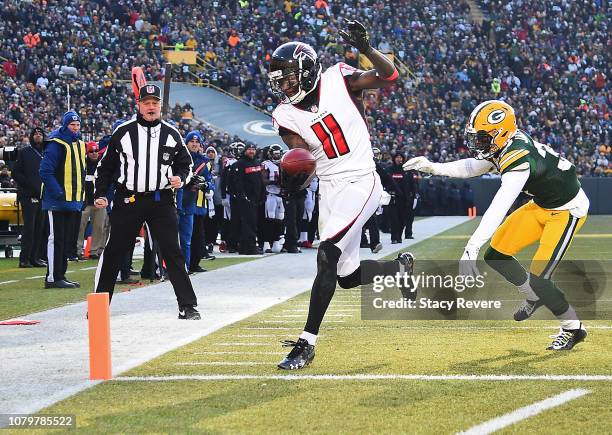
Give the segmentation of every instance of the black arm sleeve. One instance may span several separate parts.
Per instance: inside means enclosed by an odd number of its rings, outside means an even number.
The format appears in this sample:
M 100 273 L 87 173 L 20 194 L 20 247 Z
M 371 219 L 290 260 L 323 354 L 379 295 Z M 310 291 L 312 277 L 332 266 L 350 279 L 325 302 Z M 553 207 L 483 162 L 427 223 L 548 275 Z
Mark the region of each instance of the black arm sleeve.
M 115 181 L 119 172 L 120 162 L 120 145 L 118 141 L 119 136 L 115 133 L 111 138 L 104 154 L 98 165 L 95 173 L 94 194 L 94 198 L 107 197 L 108 191 L 111 183 Z
M 233 184 L 235 191 L 234 193 L 236 197 L 242 198 L 246 197 L 244 182 L 243 177 L 244 179 L 244 168 L 245 166 L 243 160 L 239 160 L 231 167 L 233 172 L 232 177 Z
M 227 196 L 227 178 L 229 174 L 229 166 L 226 166 L 221 169 L 220 179 L 220 183 L 219 186 L 221 197 L 224 198 Z
M 381 180 L 381 183 L 385 191 L 389 192 L 394 191 L 396 190 L 396 186 L 394 181 L 387 171 L 385 171 L 383 167 L 378 163 L 376 163 L 376 170 Z
M 23 149 L 19 154 L 16 162 L 11 173 L 12 177 L 16 182 L 20 191 L 29 192 L 33 189 L 28 184 L 28 180 L 25 174 L 24 165 L 25 153 Z

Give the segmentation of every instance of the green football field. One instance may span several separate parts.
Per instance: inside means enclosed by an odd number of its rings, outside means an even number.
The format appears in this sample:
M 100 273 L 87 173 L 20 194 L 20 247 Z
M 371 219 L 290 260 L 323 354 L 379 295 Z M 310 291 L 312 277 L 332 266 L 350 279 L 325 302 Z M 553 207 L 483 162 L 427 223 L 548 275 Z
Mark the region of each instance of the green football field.
M 569 352 L 545 351 L 559 325 L 554 321 L 362 321 L 359 290 L 337 290 L 322 327 L 314 363 L 304 370 L 288 373 L 275 368 L 287 351 L 278 341 L 296 338 L 303 326 L 308 307 L 309 291 L 216 332 L 45 409 L 41 414 L 76 414 L 78 432 L 93 433 L 457 433 L 488 422 L 471 433 L 488 433 L 500 427 L 500 433 L 612 433 L 612 320 L 587 320 L 588 339 Z M 591 216 L 575 240 L 565 258 L 602 260 L 612 258 L 612 219 L 607 216 Z M 475 228 L 478 220 L 472 220 L 436 237 L 419 243 L 410 248 L 418 260 L 458 258 L 469 235 Z M 527 250 L 520 259 L 526 260 L 534 250 Z

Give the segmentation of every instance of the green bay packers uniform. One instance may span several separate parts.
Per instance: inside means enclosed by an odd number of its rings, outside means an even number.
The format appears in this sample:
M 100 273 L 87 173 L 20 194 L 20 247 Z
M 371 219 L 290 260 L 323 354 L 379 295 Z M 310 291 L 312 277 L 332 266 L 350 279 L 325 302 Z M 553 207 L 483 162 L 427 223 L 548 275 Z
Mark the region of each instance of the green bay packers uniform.
M 524 248 L 539 240 L 540 243 L 530 268 L 530 273 L 548 278 L 569 247 L 574 235 L 584 224 L 588 207 L 588 200 L 582 191 L 573 164 L 559 155 L 546 145 L 536 142 L 527 134 L 519 130 L 508 145 L 498 157 L 492 160 L 502 175 L 508 171 L 529 170 L 529 176 L 523 190 L 534 198 L 510 215 L 493 235 L 491 247 L 506 255 L 512 256 Z
M 433 163 L 424 157 L 413 158 L 404 164 L 404 170 L 417 170 L 437 175 L 464 178 L 479 176 L 497 168 L 501 176 L 502 184 L 478 226 L 467 243 L 460 264 L 460 275 L 479 275 L 475 261 L 482 245 L 491 239 L 490 246 L 484 254 L 485 261 L 527 297 L 514 314 L 514 319 L 520 321 L 529 318 L 538 307 L 544 305 L 560 320 L 561 330 L 547 349 L 554 350 L 568 350 L 586 338 L 586 333 L 575 311 L 567 301 L 563 293 L 549 278 L 567 251 L 576 232 L 584 225 L 590 203 L 577 178 L 574 165 L 547 146 L 534 140 L 526 133 L 517 128 L 514 110 L 505 101 L 491 100 L 480 104 L 472 111 L 465 129 L 467 145 L 474 157 L 446 163 Z M 539 244 L 528 273 L 514 257 L 517 252 L 539 241 Z M 505 218 L 507 213 L 522 190 L 532 196 L 532 200 Z

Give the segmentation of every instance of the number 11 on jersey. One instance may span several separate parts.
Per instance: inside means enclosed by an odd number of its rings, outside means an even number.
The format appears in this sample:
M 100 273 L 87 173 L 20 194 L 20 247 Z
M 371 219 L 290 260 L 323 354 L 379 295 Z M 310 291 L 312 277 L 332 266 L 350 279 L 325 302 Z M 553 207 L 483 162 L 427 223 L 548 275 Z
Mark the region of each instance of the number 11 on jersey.
M 338 123 L 332 114 L 329 114 L 320 121 L 313 125 L 311 127 L 317 137 L 321 142 L 325 153 L 328 159 L 333 159 L 346 154 L 350 151 L 343 132 Z

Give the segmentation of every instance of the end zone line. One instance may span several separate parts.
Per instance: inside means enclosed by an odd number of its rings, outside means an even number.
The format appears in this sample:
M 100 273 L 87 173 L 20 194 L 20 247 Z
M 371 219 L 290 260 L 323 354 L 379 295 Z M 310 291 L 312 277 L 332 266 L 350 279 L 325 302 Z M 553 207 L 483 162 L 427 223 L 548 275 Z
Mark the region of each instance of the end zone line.
M 206 366 L 204 365 L 213 366 L 242 366 L 263 365 L 273 365 L 275 362 L 266 362 L 244 361 L 233 362 L 225 361 L 209 361 L 207 362 L 179 362 L 174 364 L 177 366 Z
M 557 395 L 518 409 L 512 412 L 508 413 L 475 426 L 465 431 L 459 432 L 460 435 L 483 435 L 490 434 L 511 425 L 536 415 L 544 411 L 561 405 L 590 393 L 590 390 L 582 389 L 572 389 Z
M 356 325 L 354 326 L 330 326 L 325 329 L 329 330 L 350 329 L 362 329 L 403 330 L 419 330 L 423 331 L 432 330 L 432 331 L 439 330 L 512 330 L 558 330 L 560 327 L 548 326 L 485 326 L 481 327 L 475 326 L 460 326 L 456 327 L 436 326 L 395 326 L 391 327 L 363 326 Z M 242 330 L 294 330 L 298 327 L 243 327 Z M 586 325 L 586 330 L 612 330 L 612 326 L 597 325 L 591 326 Z
M 421 375 L 399 374 L 369 374 L 347 375 L 322 374 L 318 375 L 185 375 L 163 376 L 119 376 L 113 379 L 117 381 L 150 381 L 154 382 L 165 381 L 195 380 L 202 381 L 224 381 L 247 380 L 283 380 L 288 381 L 311 380 L 350 381 L 393 380 L 438 381 L 513 381 L 517 380 L 528 381 L 601 381 L 608 382 L 612 381 L 612 375 Z
M 193 355 L 286 355 L 288 352 L 268 352 L 246 351 L 205 351 L 203 352 L 194 352 Z

